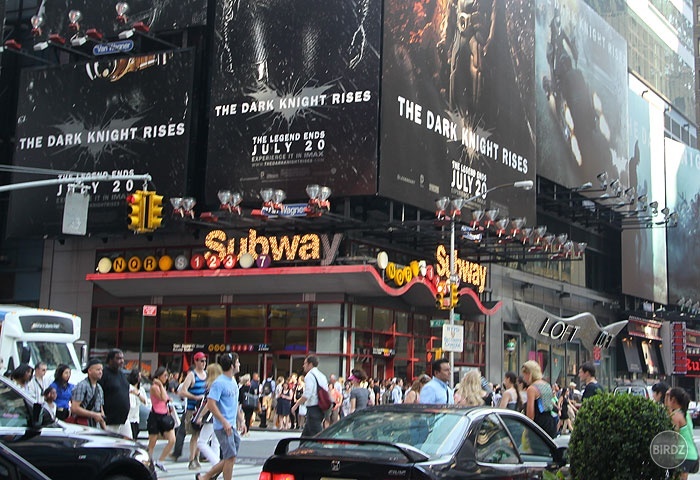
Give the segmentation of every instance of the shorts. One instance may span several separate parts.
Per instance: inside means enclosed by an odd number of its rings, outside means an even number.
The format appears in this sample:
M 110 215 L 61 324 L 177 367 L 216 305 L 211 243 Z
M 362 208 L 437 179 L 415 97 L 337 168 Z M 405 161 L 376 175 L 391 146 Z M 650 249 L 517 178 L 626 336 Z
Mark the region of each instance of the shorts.
M 184 422 L 181 418 L 181 425 L 184 424 L 186 429 L 185 428 L 185 433 L 190 435 L 199 433 L 202 427 L 192 423 L 192 418 L 195 414 L 195 410 L 186 410 L 184 414 Z
M 676 470 L 683 473 L 697 473 L 699 469 L 700 465 L 699 460 L 698 459 L 694 460 L 685 460 Z
M 231 435 L 227 435 L 224 429 L 213 430 L 220 445 L 221 455 L 221 459 L 224 460 L 236 457 L 240 446 L 241 438 L 237 430 L 234 428 Z M 234 421 L 233 425 L 235 425 Z
M 147 430 L 150 435 L 154 435 L 163 434 L 174 429 L 174 421 L 169 413 L 163 414 L 159 414 L 152 411 L 149 414 L 147 421 Z

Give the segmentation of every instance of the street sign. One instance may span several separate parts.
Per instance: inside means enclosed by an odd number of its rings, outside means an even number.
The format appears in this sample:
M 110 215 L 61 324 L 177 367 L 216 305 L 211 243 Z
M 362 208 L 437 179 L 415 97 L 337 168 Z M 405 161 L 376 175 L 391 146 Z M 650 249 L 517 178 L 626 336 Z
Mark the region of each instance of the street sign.
M 438 328 L 448 323 L 448 319 L 431 319 L 430 322 L 430 327 L 433 328 Z
M 463 350 L 464 327 L 461 325 L 457 325 L 443 324 L 442 347 L 443 351 L 454 352 L 462 352 Z
M 143 308 L 143 316 L 148 316 L 153 317 L 157 316 L 157 305 L 144 305 Z

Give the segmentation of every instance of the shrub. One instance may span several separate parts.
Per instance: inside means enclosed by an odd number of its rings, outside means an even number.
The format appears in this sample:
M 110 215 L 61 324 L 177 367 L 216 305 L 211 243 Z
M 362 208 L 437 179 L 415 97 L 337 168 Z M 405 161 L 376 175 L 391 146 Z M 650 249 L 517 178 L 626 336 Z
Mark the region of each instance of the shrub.
M 673 428 L 668 412 L 664 407 L 644 397 L 628 395 L 598 394 L 586 400 L 578 412 L 569 445 L 569 456 L 572 478 L 576 480 L 586 480 L 602 478 L 621 480 L 665 479 L 666 471 L 654 463 L 650 455 L 650 445 L 653 438 L 659 433 Z

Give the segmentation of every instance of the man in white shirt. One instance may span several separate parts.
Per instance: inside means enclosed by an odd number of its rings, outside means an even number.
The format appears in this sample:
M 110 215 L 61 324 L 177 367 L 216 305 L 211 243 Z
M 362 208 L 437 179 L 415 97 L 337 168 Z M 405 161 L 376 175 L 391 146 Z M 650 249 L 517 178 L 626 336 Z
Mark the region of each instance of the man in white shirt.
M 25 387 L 26 391 L 34 403 L 39 403 L 43 404 L 45 400 L 44 397 L 44 392 L 51 382 L 44 378 L 47 371 L 47 365 L 43 362 L 38 362 L 35 367 L 34 373 L 34 377 L 29 381 Z
M 449 360 L 443 358 L 434 361 L 432 365 L 433 377 L 421 390 L 420 395 L 420 403 L 425 404 L 454 404 L 454 394 L 448 383 L 451 375 L 451 368 Z
M 403 403 L 403 380 L 394 378 L 392 382 L 394 385 L 391 391 L 391 398 L 393 404 L 399 404 Z
M 307 408 L 306 422 L 302 434 L 303 437 L 311 437 L 321 432 L 323 428 L 322 424 L 324 417 L 324 413 L 318 405 L 318 387 L 328 390 L 328 383 L 326 377 L 318 368 L 318 358 L 314 355 L 308 355 L 304 361 L 303 367 L 305 374 L 304 380 L 305 384 L 304 392 L 301 398 L 294 403 L 291 411 L 296 411 L 301 404 L 305 404 Z

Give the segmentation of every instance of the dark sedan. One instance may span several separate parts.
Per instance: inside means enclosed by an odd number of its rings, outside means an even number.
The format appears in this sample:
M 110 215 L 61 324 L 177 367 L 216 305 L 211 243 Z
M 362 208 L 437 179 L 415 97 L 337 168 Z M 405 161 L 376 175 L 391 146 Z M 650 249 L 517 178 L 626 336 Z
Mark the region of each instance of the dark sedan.
M 546 471 L 555 472 L 566 464 L 566 447 L 557 447 L 546 433 L 525 416 L 514 411 L 487 407 L 468 408 L 432 405 L 384 405 L 359 411 L 341 420 L 313 438 L 287 439 L 280 441 L 273 455 L 264 464 L 259 480 L 329 479 L 362 480 L 386 478 L 397 479 L 465 479 L 478 478 L 501 479 L 541 479 Z
M 30 400 L 12 382 L 0 376 L 0 440 L 6 446 L 53 479 L 60 480 L 88 479 L 93 480 L 157 480 L 150 456 L 143 446 L 125 438 L 101 430 L 60 422 L 55 422 L 47 411 L 38 404 L 32 405 Z

